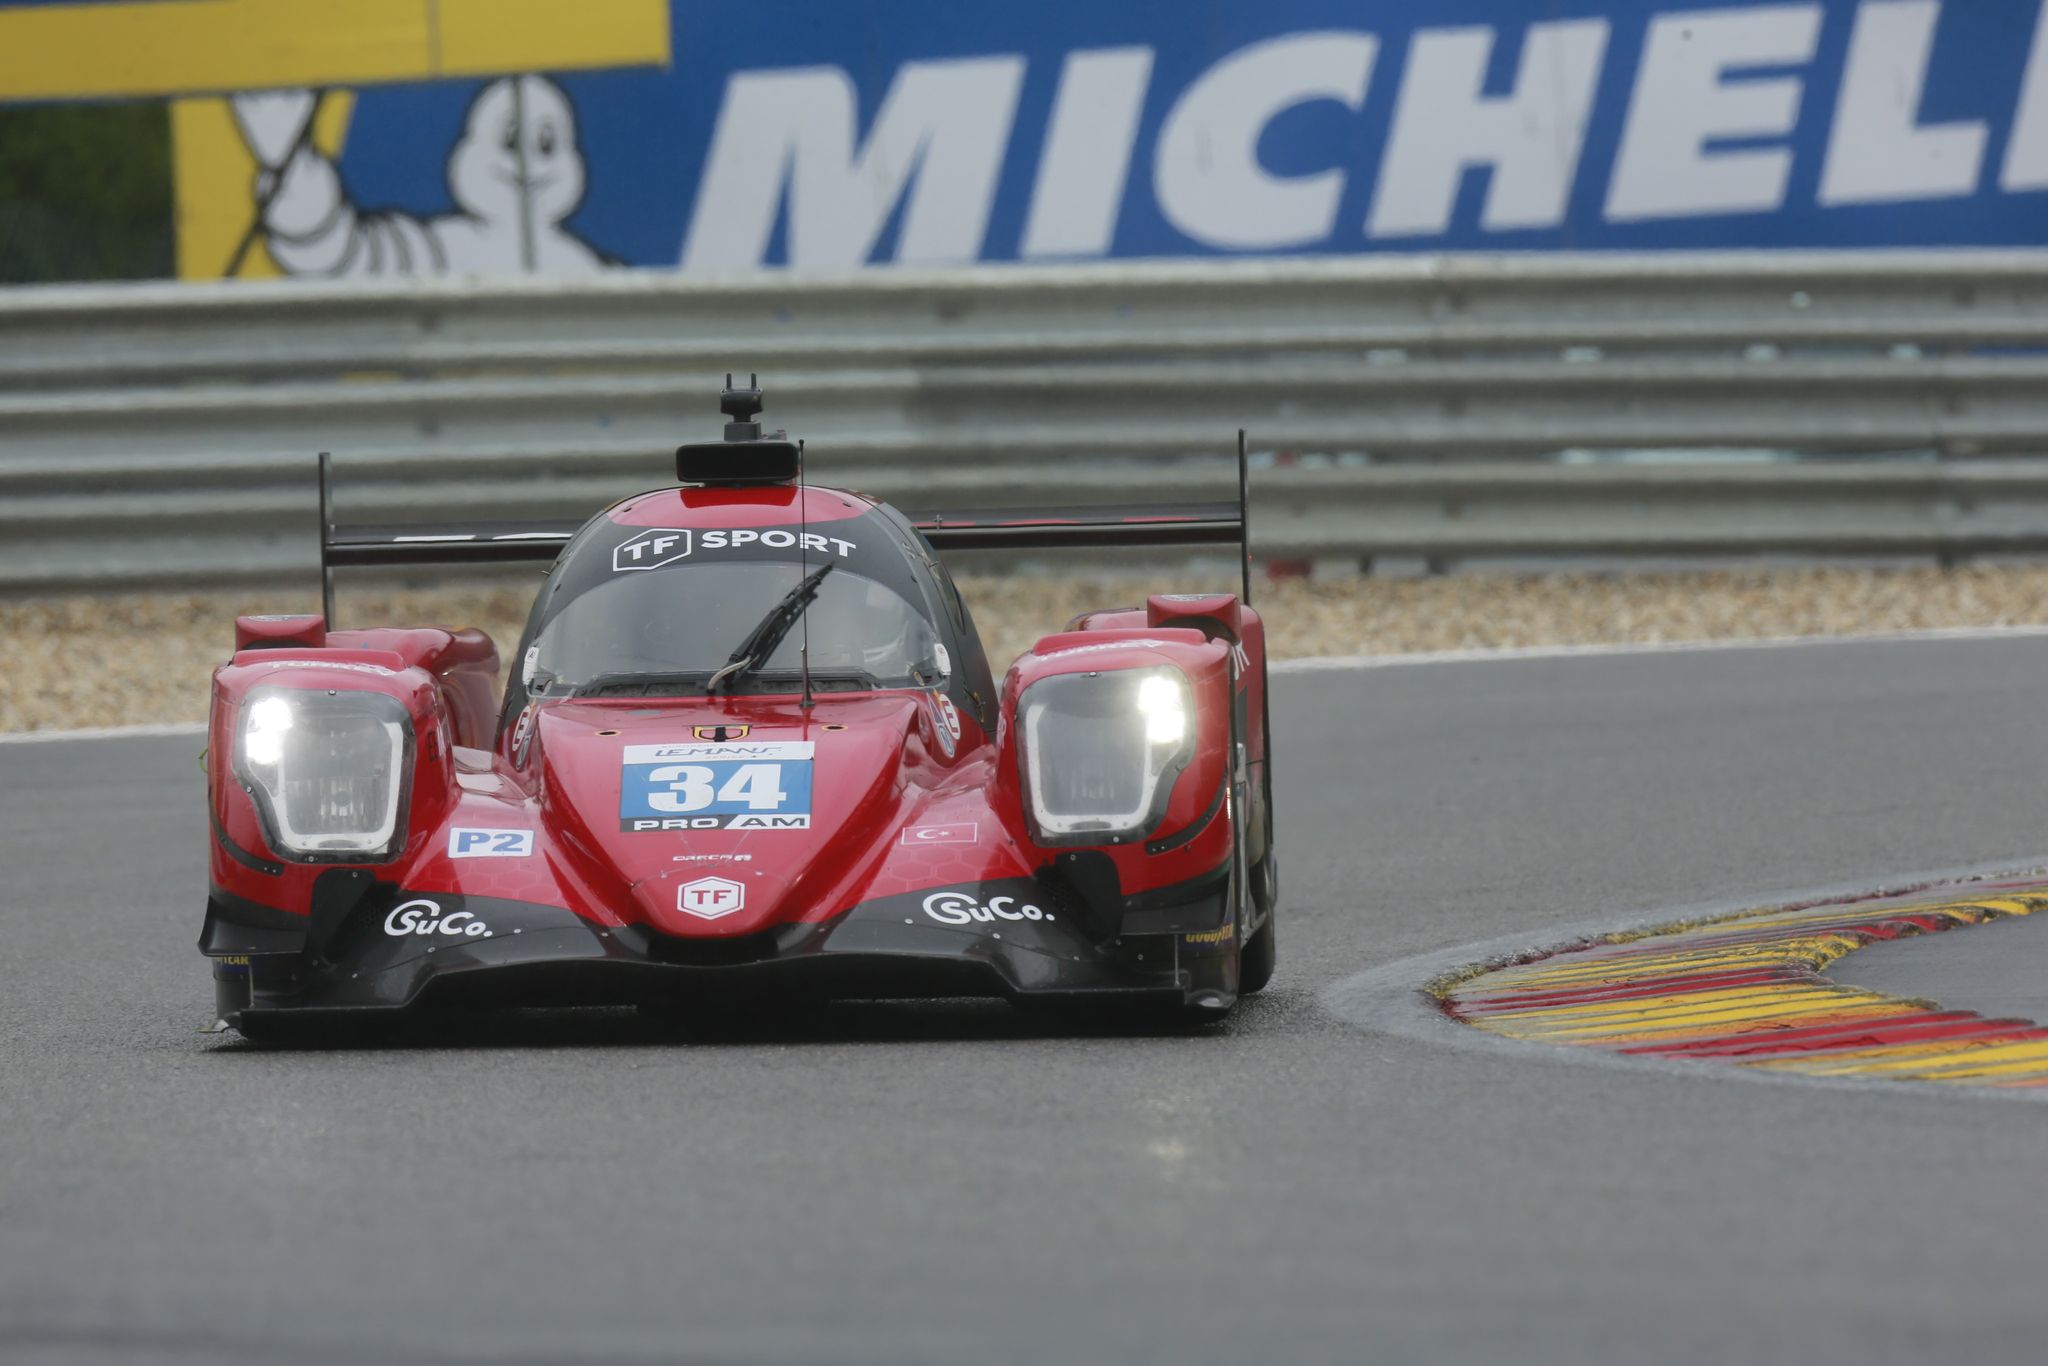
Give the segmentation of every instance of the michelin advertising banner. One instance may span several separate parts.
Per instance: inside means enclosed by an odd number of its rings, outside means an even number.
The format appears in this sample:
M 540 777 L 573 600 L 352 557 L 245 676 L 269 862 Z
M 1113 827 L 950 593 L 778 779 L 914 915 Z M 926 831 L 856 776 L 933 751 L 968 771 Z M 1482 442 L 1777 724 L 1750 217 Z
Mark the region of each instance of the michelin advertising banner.
M 182 275 L 347 277 L 519 272 L 564 275 L 633 266 L 711 275 L 766 267 L 826 271 L 886 265 L 1383 252 L 2016 245 L 2048 242 L 2048 32 L 2042 0 L 1819 0 L 1773 4 L 1617 0 L 1041 0 L 1004 6 L 941 0 L 672 0 L 662 39 L 604 69 L 506 70 L 479 77 L 186 96 L 176 111 Z M 560 4 L 558 23 L 575 27 L 583 6 Z

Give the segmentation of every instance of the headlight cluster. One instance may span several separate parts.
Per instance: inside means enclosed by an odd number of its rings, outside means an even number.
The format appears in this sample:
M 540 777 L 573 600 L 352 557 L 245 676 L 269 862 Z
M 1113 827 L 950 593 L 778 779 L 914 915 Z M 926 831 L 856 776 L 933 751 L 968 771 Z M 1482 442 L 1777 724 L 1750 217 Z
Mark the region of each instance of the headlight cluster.
M 1173 781 L 1192 753 L 1189 690 L 1184 676 L 1174 668 L 1052 675 L 1027 687 L 1019 707 L 1023 776 L 1028 808 L 1039 842 L 1049 845 L 1110 843 L 1145 833 L 1162 819 Z
M 241 710 L 234 770 L 254 798 L 272 848 L 281 855 L 305 862 L 377 862 L 393 857 L 404 842 L 403 815 L 411 768 L 412 730 L 405 708 L 393 697 L 371 692 L 265 688 L 252 691 Z

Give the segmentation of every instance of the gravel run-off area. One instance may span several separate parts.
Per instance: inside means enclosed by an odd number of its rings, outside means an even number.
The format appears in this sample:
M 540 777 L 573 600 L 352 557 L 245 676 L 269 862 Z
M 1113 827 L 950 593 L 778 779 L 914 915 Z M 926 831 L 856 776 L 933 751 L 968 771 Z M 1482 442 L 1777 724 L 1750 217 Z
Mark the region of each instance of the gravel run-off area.
M 1406 653 L 1498 647 L 1717 640 L 2031 624 L 2048 620 L 2048 565 L 2020 564 L 1933 568 L 1758 568 L 1627 574 L 1458 574 L 1418 578 L 1354 576 L 1281 579 L 1257 585 L 1255 601 L 1269 622 L 1273 657 Z M 0 648 L 5 650 L 4 687 L 0 687 L 0 732 L 197 721 L 205 716 L 209 674 L 228 657 L 235 614 L 318 610 L 308 584 L 171 593 L 125 593 L 0 600 Z M 1087 609 L 1138 603 L 1150 592 L 1190 587 L 1167 576 L 1062 577 L 966 576 L 960 580 L 998 673 L 1034 640 Z M 480 626 L 510 655 L 531 599 L 531 586 L 500 580 L 423 589 L 355 587 L 337 605 L 344 624 Z

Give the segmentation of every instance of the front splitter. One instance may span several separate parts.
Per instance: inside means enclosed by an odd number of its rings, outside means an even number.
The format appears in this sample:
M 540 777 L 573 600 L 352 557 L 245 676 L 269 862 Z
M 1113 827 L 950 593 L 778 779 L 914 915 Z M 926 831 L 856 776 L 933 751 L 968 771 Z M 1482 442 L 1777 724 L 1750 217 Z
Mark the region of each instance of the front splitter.
M 557 907 L 395 890 L 353 912 L 320 953 L 216 956 L 230 984 L 221 1014 L 231 1024 L 319 1013 L 355 1017 L 441 1006 L 565 1006 L 675 1002 L 717 997 L 865 999 L 983 996 L 1043 1000 L 1130 998 L 1180 1001 L 1190 988 L 1176 936 L 1160 936 L 1166 952 L 1090 940 L 1075 917 L 991 913 L 983 920 L 959 908 L 962 899 L 939 889 L 866 903 L 830 921 L 787 925 L 741 938 L 676 938 L 640 926 L 596 924 Z M 974 908 L 1008 910 L 1014 903 L 985 888 Z M 247 989 L 235 996 L 235 974 L 245 973 Z

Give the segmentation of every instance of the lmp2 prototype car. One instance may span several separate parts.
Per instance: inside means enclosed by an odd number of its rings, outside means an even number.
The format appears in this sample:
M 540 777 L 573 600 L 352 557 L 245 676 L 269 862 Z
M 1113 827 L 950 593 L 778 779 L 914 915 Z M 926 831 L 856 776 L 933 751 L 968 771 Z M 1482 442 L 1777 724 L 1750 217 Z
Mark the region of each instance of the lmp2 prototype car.
M 1023 1004 L 1122 999 L 1159 1003 L 1194 1020 L 1218 1019 L 1273 972 L 1275 887 L 1263 624 L 1240 593 L 1156 594 L 1142 606 L 1091 612 L 1035 644 L 996 685 L 968 611 L 933 548 L 1201 543 L 1245 545 L 1243 434 L 1237 504 L 1137 511 L 1018 512 L 912 519 L 864 495 L 804 483 L 801 444 L 761 432 L 759 388 L 726 389 L 724 439 L 679 448 L 678 483 L 623 500 L 576 529 L 466 526 L 335 532 L 322 476 L 323 615 L 238 618 L 235 656 L 215 673 L 210 730 L 211 889 L 199 948 L 212 960 L 219 1021 L 254 1039 L 431 1006 L 635 1004 L 661 1012 L 747 1000 L 1001 996 Z M 494 642 L 474 629 L 333 629 L 332 571 L 339 566 L 470 562 L 551 559 L 500 702 Z

